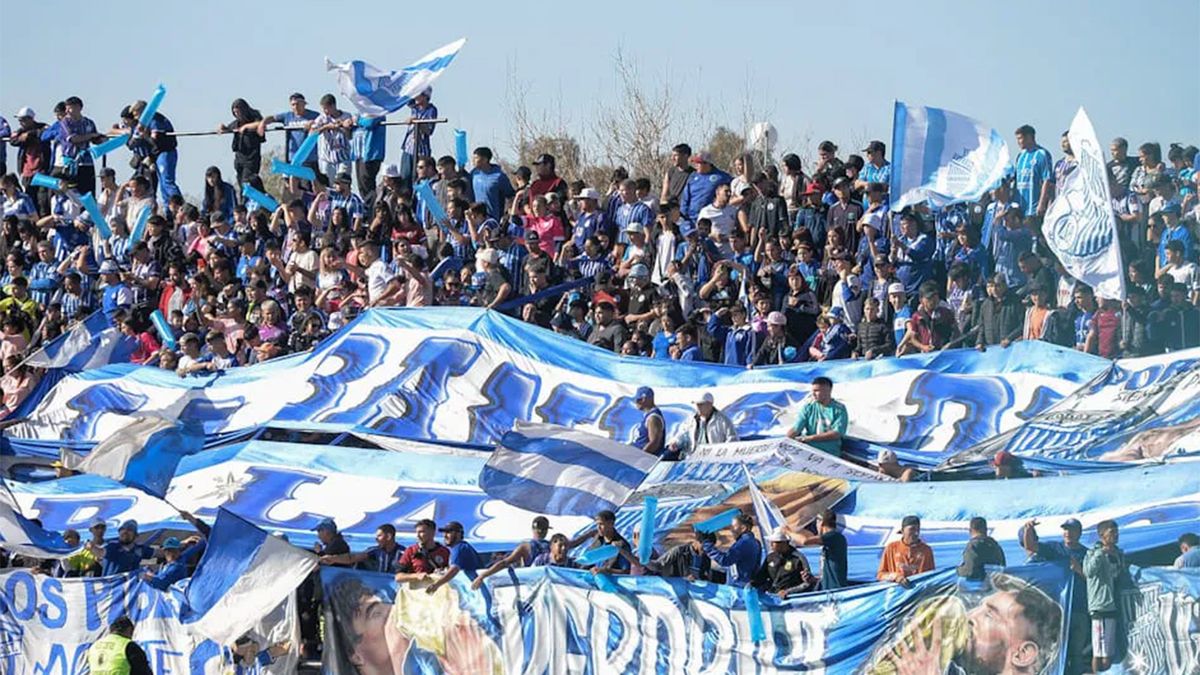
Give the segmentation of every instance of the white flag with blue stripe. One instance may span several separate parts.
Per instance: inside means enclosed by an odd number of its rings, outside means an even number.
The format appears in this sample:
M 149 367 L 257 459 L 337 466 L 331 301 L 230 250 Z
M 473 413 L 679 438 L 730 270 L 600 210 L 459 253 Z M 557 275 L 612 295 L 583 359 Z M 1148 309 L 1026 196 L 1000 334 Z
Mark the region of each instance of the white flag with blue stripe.
M 0 477 L 0 548 L 10 553 L 36 558 L 64 558 L 76 552 L 80 547 L 67 545 L 58 533 L 48 531 L 22 514 L 19 506 L 4 480 Z
M 326 71 L 335 71 L 340 91 L 355 107 L 361 114 L 373 116 L 383 116 L 401 109 L 434 82 L 450 64 L 466 42 L 465 38 L 446 45 L 426 55 L 414 63 L 398 71 L 384 71 L 359 60 L 336 64 L 326 59 Z
M 925 202 L 938 207 L 960 202 L 978 200 L 999 183 L 1011 171 L 1008 147 L 999 132 L 969 117 L 944 109 L 922 106 L 911 106 L 897 100 L 894 108 L 892 170 L 889 190 L 891 209 L 897 211 L 905 207 Z
M 124 363 L 129 362 L 137 342 L 127 337 L 111 324 L 103 312 L 98 311 L 72 326 L 67 332 L 51 341 L 30 356 L 27 361 L 30 366 L 49 369 L 65 369 L 71 372 L 77 372 L 114 363 Z
M 220 508 L 209 537 L 205 551 L 195 571 L 184 590 L 184 600 L 179 619 L 194 632 L 219 644 L 229 645 L 252 628 L 266 615 L 287 599 L 317 566 L 316 556 L 264 531 L 229 511 Z
M 762 493 L 747 466 L 744 462 L 742 467 L 747 483 L 748 490 L 755 513 L 755 520 L 760 532 L 760 540 L 762 544 L 763 558 L 771 550 L 769 545 L 768 538 L 775 529 L 786 525 L 786 519 L 777 505 Z
M 658 459 L 634 447 L 603 437 L 559 426 L 517 421 L 510 432 L 505 434 L 480 474 L 479 487 L 489 496 L 525 510 L 552 515 L 570 515 L 593 516 L 600 510 L 614 510 L 621 506 L 638 487 Z
M 105 476 L 158 497 L 164 497 L 180 461 L 185 457 L 199 452 L 204 447 L 204 433 L 199 424 L 185 424 L 159 417 L 141 416 L 105 438 L 86 455 L 64 452 L 62 460 L 67 467 L 84 473 Z
M 1078 162 L 1076 169 L 1064 177 L 1044 218 L 1043 233 L 1049 246 L 1071 276 L 1092 287 L 1099 298 L 1125 300 L 1124 270 L 1108 183 L 1108 173 L 1103 154 L 1092 125 L 1084 109 L 1080 106 L 1068 130 L 1068 140 Z

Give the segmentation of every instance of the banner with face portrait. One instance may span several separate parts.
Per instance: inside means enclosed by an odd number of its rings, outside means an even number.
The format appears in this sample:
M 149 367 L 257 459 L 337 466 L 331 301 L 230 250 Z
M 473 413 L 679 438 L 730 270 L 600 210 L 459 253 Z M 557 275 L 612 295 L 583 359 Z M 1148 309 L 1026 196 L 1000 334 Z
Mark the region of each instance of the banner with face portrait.
M 90 644 L 106 635 L 110 623 L 125 615 L 135 624 L 134 640 L 144 649 L 152 672 L 200 675 L 282 675 L 295 672 L 299 657 L 298 625 L 294 600 L 289 600 L 261 619 L 238 645 L 220 645 L 189 632 L 179 619 L 180 602 L 176 591 L 159 592 L 133 574 L 96 578 L 57 578 L 20 569 L 0 571 L 0 672 L 9 675 L 63 675 L 85 672 Z M 279 643 L 285 643 L 267 666 L 259 665 L 255 657 Z
M 588 572 L 558 568 L 530 568 L 492 577 L 482 591 L 471 591 L 467 581 L 457 579 L 430 596 L 421 587 L 397 586 L 387 575 L 344 570 L 321 570 L 328 605 L 325 673 L 382 675 L 412 672 L 530 673 L 565 672 L 596 675 L 629 672 L 700 675 L 798 670 L 814 673 L 863 673 L 894 675 L 906 673 L 1061 673 L 1064 648 L 1064 607 L 1069 606 L 1070 572 L 1052 564 L 993 571 L 981 582 L 959 581 L 950 570 L 917 577 L 910 590 L 891 584 L 876 584 L 830 593 L 811 593 L 783 600 L 759 595 L 765 640 L 752 639 L 751 618 L 741 588 L 654 577 L 611 577 L 608 591 Z

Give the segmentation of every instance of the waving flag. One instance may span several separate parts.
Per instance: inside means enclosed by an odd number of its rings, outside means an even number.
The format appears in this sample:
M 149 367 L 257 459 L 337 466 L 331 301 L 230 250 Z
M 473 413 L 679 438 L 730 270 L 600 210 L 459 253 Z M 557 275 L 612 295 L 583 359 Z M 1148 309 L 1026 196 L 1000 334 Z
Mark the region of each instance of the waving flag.
M 316 556 L 267 533 L 227 510 L 220 509 L 203 555 L 184 592 L 184 605 L 180 611 L 180 620 L 201 635 L 221 644 L 231 644 L 286 599 L 317 566 Z
M 480 473 L 479 486 L 489 496 L 526 510 L 553 515 L 592 515 L 601 510 L 618 508 L 639 485 L 658 459 L 631 446 L 588 433 L 554 425 L 518 422 L 506 433 Z
M 382 116 L 399 110 L 433 83 L 451 63 L 465 43 L 466 39 L 460 39 L 426 55 L 413 64 L 399 71 L 382 71 L 362 61 L 355 60 L 337 65 L 326 59 L 326 71 L 335 71 L 340 91 L 364 115 Z
M 927 201 L 938 207 L 960 202 L 977 200 L 1001 181 L 1010 171 L 1008 147 L 999 132 L 969 117 L 940 108 L 913 106 L 897 101 L 894 108 L 893 151 L 890 191 L 892 211 Z
M 1043 232 L 1050 247 L 1071 276 L 1092 287 L 1099 298 L 1123 300 L 1125 296 L 1124 270 L 1108 185 L 1107 168 L 1093 127 L 1084 109 L 1080 107 L 1069 128 L 1068 139 L 1078 162 L 1077 168 L 1063 179 L 1044 219 Z
M 132 355 L 136 342 L 128 338 L 110 324 L 103 312 L 97 311 L 31 355 L 27 362 L 30 366 L 48 369 L 63 369 L 76 372 L 114 363 L 127 363 Z
M 204 436 L 199 426 L 186 426 L 163 418 L 146 416 L 138 418 L 101 441 L 85 456 L 64 452 L 63 461 L 69 468 L 86 473 L 105 476 L 158 497 L 164 497 L 181 459 L 203 450 Z
M 22 515 L 18 504 L 4 481 L 0 477 L 0 548 L 11 553 L 37 558 L 62 558 L 73 554 L 78 548 L 67 545 L 59 534 L 47 531 L 39 525 Z
M 775 529 L 786 525 L 786 519 L 777 505 L 764 495 L 754 479 L 747 466 L 744 462 L 741 466 L 747 482 L 748 490 L 755 513 L 755 519 L 761 535 L 760 539 L 762 544 L 763 558 L 771 550 L 769 545 L 768 538 Z

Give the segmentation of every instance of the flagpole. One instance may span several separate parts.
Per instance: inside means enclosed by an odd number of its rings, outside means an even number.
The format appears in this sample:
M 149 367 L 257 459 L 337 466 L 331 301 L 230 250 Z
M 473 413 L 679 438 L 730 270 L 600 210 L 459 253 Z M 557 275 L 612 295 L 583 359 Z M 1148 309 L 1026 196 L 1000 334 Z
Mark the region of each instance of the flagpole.
M 379 126 L 405 126 L 429 124 L 447 123 L 449 118 L 436 118 L 432 119 L 418 119 L 381 122 Z M 212 130 L 208 131 L 177 131 L 161 132 L 165 135 L 177 137 L 194 137 L 224 135 L 235 132 L 231 131 L 223 131 Z M 281 125 L 266 127 L 266 132 L 290 131 L 307 130 L 307 125 Z M 102 133 L 109 138 L 121 136 L 129 131 L 110 130 Z M 0 142 L 8 141 L 11 136 L 0 136 Z

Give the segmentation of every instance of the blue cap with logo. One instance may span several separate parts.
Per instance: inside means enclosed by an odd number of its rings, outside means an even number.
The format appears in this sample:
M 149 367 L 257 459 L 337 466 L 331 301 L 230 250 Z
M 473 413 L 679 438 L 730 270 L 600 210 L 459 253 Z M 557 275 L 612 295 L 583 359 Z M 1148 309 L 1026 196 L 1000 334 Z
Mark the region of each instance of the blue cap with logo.
M 314 528 L 314 531 L 328 530 L 335 532 L 337 531 L 337 527 L 333 518 L 325 518 L 318 523 Z
M 640 386 L 636 391 L 634 398 L 635 401 L 649 398 L 653 398 L 654 394 L 653 389 L 647 386 Z
M 181 547 L 181 543 L 179 539 L 175 537 L 169 537 L 161 544 L 160 548 L 164 550 L 179 550 Z
M 138 524 L 136 520 L 130 519 L 121 523 L 117 531 L 128 530 L 132 531 L 136 533 L 138 530 Z
M 1061 526 L 1062 529 L 1071 529 L 1082 530 L 1082 526 L 1080 521 L 1075 518 L 1069 518 L 1062 523 Z

